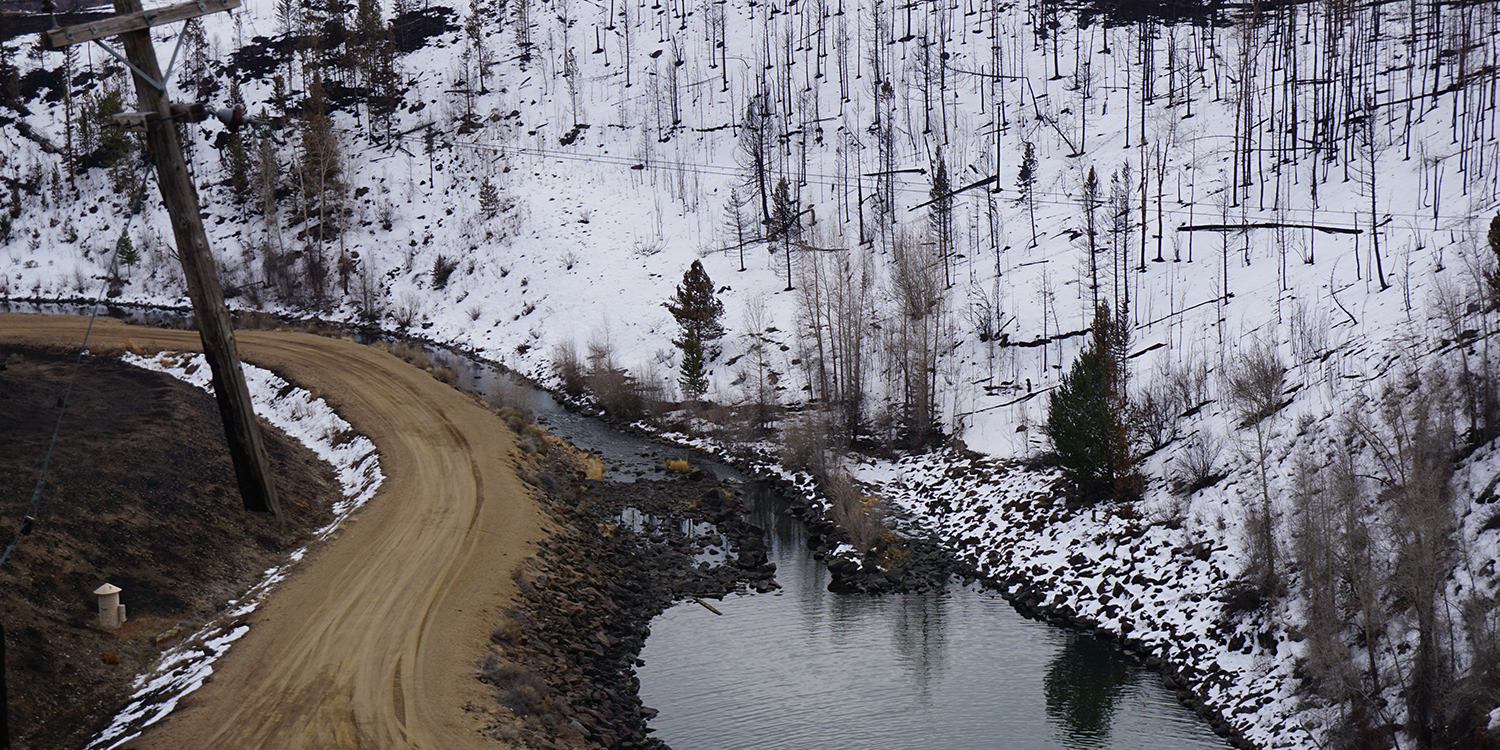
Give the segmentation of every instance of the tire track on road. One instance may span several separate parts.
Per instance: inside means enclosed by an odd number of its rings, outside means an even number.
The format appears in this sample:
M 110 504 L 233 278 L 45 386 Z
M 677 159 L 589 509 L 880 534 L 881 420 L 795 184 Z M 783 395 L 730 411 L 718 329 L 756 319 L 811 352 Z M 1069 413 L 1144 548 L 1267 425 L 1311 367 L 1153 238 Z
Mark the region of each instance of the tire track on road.
M 483 716 L 464 709 L 491 700 L 473 671 L 499 612 L 515 592 L 510 570 L 529 555 L 544 532 L 543 516 L 518 479 L 509 458 L 514 447 L 510 429 L 474 400 L 385 352 L 350 342 L 297 333 L 245 331 L 236 333 L 242 358 L 322 396 L 353 428 L 376 443 L 387 478 L 376 497 L 331 541 L 313 552 L 250 619 L 251 630 L 216 667 L 214 681 L 182 701 L 177 712 L 126 747 L 177 750 L 184 748 L 428 748 L 436 750 L 493 747 L 479 732 Z M 0 340 L 76 347 L 87 321 L 64 316 L 0 315 Z M 90 337 L 90 347 L 133 346 L 149 349 L 199 350 L 197 333 L 140 328 L 101 318 Z

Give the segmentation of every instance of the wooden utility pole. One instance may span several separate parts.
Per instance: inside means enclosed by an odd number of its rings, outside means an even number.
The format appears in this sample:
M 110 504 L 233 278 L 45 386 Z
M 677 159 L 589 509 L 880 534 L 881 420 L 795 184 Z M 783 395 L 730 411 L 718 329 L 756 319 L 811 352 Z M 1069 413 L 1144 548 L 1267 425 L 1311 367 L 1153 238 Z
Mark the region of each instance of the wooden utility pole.
M 145 11 L 140 0 L 113 0 L 118 16 L 90 23 L 42 32 L 42 47 L 56 49 L 80 42 L 93 41 L 119 35 L 134 76 L 140 111 L 118 119 L 143 125 L 158 177 L 160 191 L 170 217 L 197 325 L 212 374 L 212 381 L 245 509 L 282 516 L 279 501 L 239 360 L 234 333 L 202 222 L 197 194 L 185 166 L 175 118 L 203 120 L 205 112 L 201 106 L 173 106 L 166 95 L 167 78 L 162 75 L 150 36 L 151 27 L 239 7 L 241 0 L 201 0 Z

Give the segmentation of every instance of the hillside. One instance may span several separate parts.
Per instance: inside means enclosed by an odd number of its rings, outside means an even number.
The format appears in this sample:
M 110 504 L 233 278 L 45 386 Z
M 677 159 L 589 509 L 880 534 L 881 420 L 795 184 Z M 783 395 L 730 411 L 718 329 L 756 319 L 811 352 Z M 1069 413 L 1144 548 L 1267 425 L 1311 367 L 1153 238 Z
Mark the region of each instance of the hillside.
M 281 481 L 287 523 L 242 513 L 218 414 L 211 396 L 169 377 L 128 366 L 110 357 L 84 357 L 31 534 L 21 539 L 0 578 L 7 592 L 0 616 L 5 627 L 10 737 L 17 748 L 81 747 L 116 714 L 134 676 L 150 670 L 162 652 L 219 614 L 224 600 L 249 587 L 266 567 L 305 542 L 330 518 L 328 508 L 339 494 L 335 477 L 311 452 L 278 430 L 266 430 L 267 449 Z M 7 513 L 27 506 L 57 418 L 57 403 L 68 386 L 76 354 L 6 345 L 0 349 L 0 476 L 6 489 L 0 499 Z M 107 580 L 122 588 L 129 620 L 114 632 L 100 628 L 93 590 Z M 123 402 L 140 406 L 130 410 L 116 408 Z
M 1324 717 L 1304 741 L 1441 742 L 1418 724 L 1470 731 L 1499 703 L 1493 494 L 1500 409 L 1493 354 L 1497 185 L 1495 3 L 1068 4 L 975 1 L 575 2 L 571 0 L 339 6 L 250 0 L 243 11 L 207 17 L 185 40 L 175 96 L 223 104 L 237 99 L 273 126 L 227 134 L 215 122 L 186 126 L 211 238 L 234 305 L 378 323 L 472 350 L 559 386 L 555 362 L 629 373 L 657 399 L 675 400 L 680 359 L 666 302 L 692 260 L 701 258 L 725 305 L 727 333 L 705 397 L 722 405 L 828 406 L 827 439 L 927 448 L 950 438 L 1002 462 L 1044 453 L 1047 398 L 1085 345 L 1099 302 L 1124 313 L 1144 496 L 1138 515 L 1214 545 L 1217 568 L 1242 585 L 1245 630 L 1294 622 L 1299 646 L 1254 656 L 1248 671 L 1301 688 Z M 0 296 L 49 299 L 106 294 L 124 302 L 183 303 L 167 226 L 135 146 L 97 123 L 131 93 L 117 65 L 95 48 L 38 54 L 23 37 L 7 43 L 1 174 L 9 223 L 0 246 Z M 1235 373 L 1266 364 L 1258 407 L 1230 397 Z M 965 525 L 954 547 L 985 544 Z M 885 465 L 864 474 L 895 483 L 898 471 Z M 1206 594 L 1216 603 L 1233 588 L 1216 582 Z

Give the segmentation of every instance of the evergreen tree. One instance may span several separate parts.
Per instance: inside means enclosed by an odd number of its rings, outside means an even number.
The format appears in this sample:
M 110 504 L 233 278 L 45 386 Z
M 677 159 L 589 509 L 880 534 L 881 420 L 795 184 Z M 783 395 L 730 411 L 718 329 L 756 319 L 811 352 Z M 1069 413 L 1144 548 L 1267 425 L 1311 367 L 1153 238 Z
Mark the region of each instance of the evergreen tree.
M 499 197 L 498 190 L 487 176 L 481 184 L 478 196 L 479 207 L 481 215 L 486 219 L 493 218 L 498 211 L 499 205 Z
M 1032 235 L 1031 246 L 1036 247 L 1035 197 L 1034 188 L 1039 164 L 1035 153 L 1034 144 L 1027 141 L 1024 145 L 1024 150 L 1020 169 L 1017 180 L 1017 186 L 1021 194 L 1020 199 L 1027 202 Z
M 1097 239 L 1098 232 L 1097 213 L 1101 203 L 1098 181 L 1095 169 L 1091 166 L 1084 180 L 1080 202 L 1084 215 L 1087 257 L 1090 280 L 1091 302 L 1097 310 L 1099 303 L 1099 286 L 1097 254 L 1098 250 Z
M 935 243 L 938 256 L 943 268 L 945 286 L 952 288 L 951 264 L 952 240 L 953 229 L 952 218 L 953 198 L 945 163 L 942 157 L 941 149 L 938 149 L 934 166 L 932 183 L 929 194 L 930 201 L 929 226 L 930 238 Z
M 126 229 L 122 228 L 121 232 L 117 240 L 115 248 L 118 261 L 128 267 L 132 267 L 140 261 L 139 251 L 135 247 Z
M 790 195 L 789 186 L 785 178 L 780 178 L 777 183 L 771 197 L 771 211 L 768 232 L 768 239 L 779 239 L 785 255 L 787 282 L 786 291 L 794 290 L 791 263 L 791 245 L 801 237 L 801 228 L 797 203 Z M 773 253 L 776 245 L 772 244 L 770 248 Z
M 1113 315 L 1106 304 L 1096 307 L 1090 347 L 1082 352 L 1058 388 L 1050 394 L 1045 432 L 1053 443 L 1064 478 L 1075 501 L 1090 504 L 1106 499 L 1133 499 L 1141 493 L 1140 478 L 1133 470 L 1129 452 L 1129 404 L 1126 387 L 1126 353 L 1128 346 L 1128 332 L 1123 309 Z
M 691 342 L 699 348 L 700 356 L 710 362 L 718 356 L 719 348 L 716 342 L 723 337 L 725 332 L 721 320 L 723 313 L 723 303 L 717 299 L 713 283 L 700 262 L 695 259 L 685 274 L 672 299 L 664 304 L 682 329 L 682 337 L 677 343 L 686 355 L 687 349 L 683 342 Z
M 391 139 L 393 118 L 403 99 L 402 78 L 397 63 L 395 42 L 387 34 L 375 44 L 369 70 L 368 86 L 370 90 L 366 105 L 369 115 L 372 137 L 378 130 L 387 142 Z
M 248 201 L 251 196 L 251 182 L 252 160 L 243 135 L 239 131 L 231 132 L 226 130 L 220 136 L 216 144 L 222 143 L 224 165 L 228 175 L 226 181 L 235 202 L 242 205 Z M 243 104 L 243 97 L 237 80 L 231 79 L 230 90 L 230 104 Z
M 684 400 L 697 400 L 707 391 L 707 372 L 701 344 L 685 334 L 682 338 L 675 342 L 681 349 L 683 354 L 679 378 L 679 384 L 683 392 Z

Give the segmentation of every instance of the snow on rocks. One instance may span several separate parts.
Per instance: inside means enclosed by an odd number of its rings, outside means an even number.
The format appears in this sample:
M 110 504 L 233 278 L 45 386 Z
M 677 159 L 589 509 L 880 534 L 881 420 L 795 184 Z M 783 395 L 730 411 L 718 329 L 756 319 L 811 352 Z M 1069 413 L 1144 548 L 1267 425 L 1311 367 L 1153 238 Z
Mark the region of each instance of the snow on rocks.
M 1221 622 L 1221 594 L 1240 563 L 1224 542 L 1169 520 L 1156 522 L 1138 517 L 1128 506 L 1104 506 L 1080 510 L 1066 509 L 1054 487 L 1054 472 L 1029 470 L 1015 463 L 958 450 L 910 457 L 858 472 L 860 480 L 874 483 L 913 523 L 937 535 L 957 558 L 977 574 L 1001 584 L 1020 609 L 1116 640 L 1164 669 L 1169 687 L 1178 688 L 1180 697 L 1204 701 L 1199 710 L 1216 730 L 1238 745 L 1271 748 L 1311 748 L 1319 738 L 1303 727 L 1290 673 L 1297 645 L 1280 632 L 1255 632 L 1247 626 Z
M 127 706 L 86 746 L 86 750 L 111 750 L 138 736 L 144 728 L 165 718 L 182 698 L 201 687 L 213 672 L 213 662 L 250 629 L 244 620 L 305 555 L 305 548 L 293 552 L 284 563 L 266 570 L 261 579 L 240 598 L 229 602 L 230 608 L 222 618 L 208 623 L 180 644 L 165 651 L 155 669 L 137 677 Z M 384 480 L 373 442 L 357 434 L 326 403 L 268 371 L 245 364 L 245 377 L 256 413 L 309 448 L 332 466 L 342 488 L 342 496 L 333 506 L 334 521 L 314 532 L 316 540 L 327 539 L 352 512 L 372 498 Z M 163 353 L 152 358 L 126 354 L 121 358 L 130 364 L 171 375 L 212 393 L 210 370 L 203 355 Z

